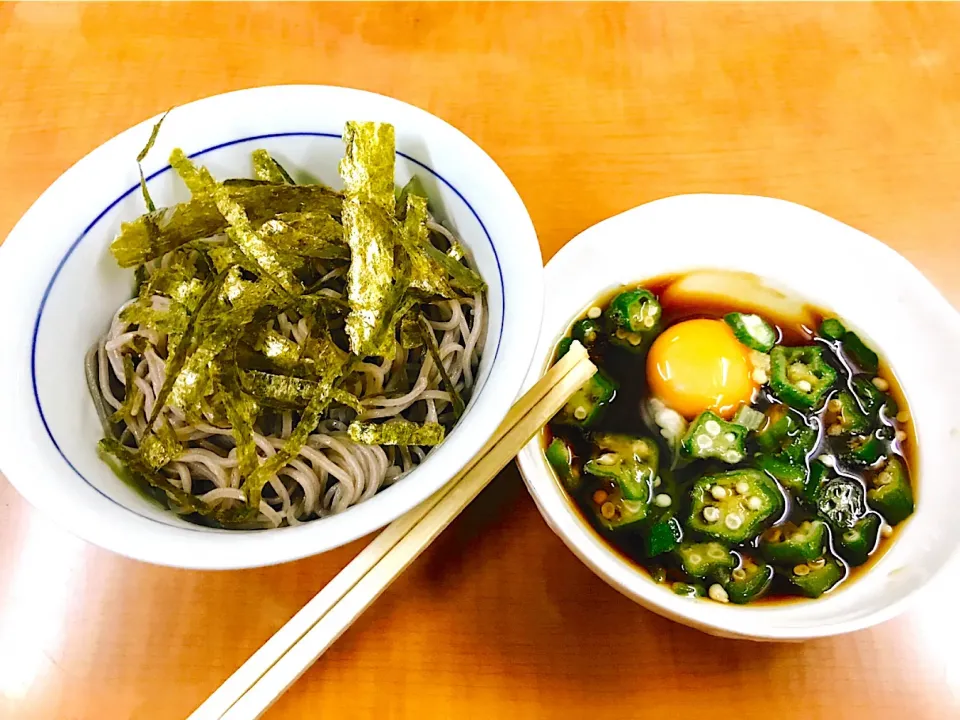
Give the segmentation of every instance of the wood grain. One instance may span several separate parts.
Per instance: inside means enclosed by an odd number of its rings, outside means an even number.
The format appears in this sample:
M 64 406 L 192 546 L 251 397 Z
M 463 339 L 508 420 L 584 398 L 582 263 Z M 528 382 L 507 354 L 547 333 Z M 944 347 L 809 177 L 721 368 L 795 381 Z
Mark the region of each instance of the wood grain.
M 882 239 L 917 265 L 956 306 L 960 306 L 960 191 L 960 7 L 945 5 L 545 5 L 541 4 L 331 5 L 86 5 L 2 4 L 0 13 L 0 238 L 59 173 L 110 136 L 174 104 L 232 89 L 272 83 L 328 83 L 374 90 L 418 105 L 455 124 L 483 146 L 506 171 L 529 207 L 547 259 L 581 229 L 637 204 L 681 192 L 730 192 L 772 195 L 811 206 Z M 572 556 L 542 522 L 515 469 L 508 469 L 271 711 L 273 718 L 582 717 L 890 718 L 941 719 L 960 715 L 960 662 L 955 651 L 957 577 L 948 578 L 904 616 L 870 631 L 800 645 L 744 643 L 711 638 L 648 614 L 606 586 Z M 199 573 L 151 567 L 111 555 L 63 534 L 0 479 L 0 718 L 86 720 L 183 717 L 360 550 L 365 540 L 319 557 L 279 567 L 231 573 Z

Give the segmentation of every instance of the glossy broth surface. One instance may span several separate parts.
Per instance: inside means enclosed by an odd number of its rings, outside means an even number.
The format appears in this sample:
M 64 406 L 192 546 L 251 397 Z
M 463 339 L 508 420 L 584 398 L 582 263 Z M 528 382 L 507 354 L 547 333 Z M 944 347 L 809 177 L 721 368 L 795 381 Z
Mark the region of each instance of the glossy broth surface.
M 564 440 L 572 451 L 574 471 L 580 474 L 580 488 L 565 484 L 569 495 L 587 522 L 627 560 L 646 570 L 654 580 L 677 593 L 695 596 L 714 596 L 708 589 L 716 578 L 694 578 L 684 571 L 676 551 L 649 557 L 648 544 L 651 525 L 667 516 L 675 518 L 685 543 L 710 540 L 690 528 L 691 488 L 703 476 L 758 466 L 757 458 L 764 453 L 758 446 L 756 431 L 747 433 L 745 457 L 738 463 L 725 463 L 715 459 L 681 459 L 673 470 L 669 467 L 676 452 L 641 409 L 649 396 L 645 353 L 629 351 L 601 339 L 587 346 L 593 362 L 617 384 L 616 394 L 599 419 L 587 429 L 553 421 L 544 432 L 545 449 L 556 437 Z M 606 313 L 597 319 L 597 308 L 605 312 L 614 297 L 625 290 L 642 286 L 661 300 L 660 332 L 681 322 L 698 318 L 721 319 L 729 312 L 751 312 L 759 314 L 776 330 L 777 344 L 789 347 L 819 345 L 838 379 L 820 408 L 803 413 L 816 432 L 816 442 L 800 463 L 808 475 L 813 461 L 827 464 L 830 478 L 847 478 L 861 485 L 865 495 L 873 478 L 884 466 L 886 456 L 898 456 L 909 473 L 912 490 L 916 496 L 915 470 L 916 442 L 905 398 L 879 347 L 880 361 L 878 371 L 866 374 L 843 349 L 840 341 L 823 338 L 817 333 L 823 321 L 834 316 L 828 312 L 806 306 L 803 320 L 758 311 L 755 305 L 739 304 L 737 300 L 669 292 L 683 276 L 669 276 L 621 288 L 599 299 L 572 324 L 589 317 L 604 325 L 609 323 Z M 669 508 L 655 508 L 650 520 L 625 530 L 606 529 L 597 508 L 608 486 L 583 471 L 584 463 L 604 454 L 593 440 L 602 433 L 648 438 L 658 445 L 660 464 L 650 495 L 651 499 L 667 488 L 671 501 Z M 896 413 L 878 412 L 873 429 L 884 442 L 883 458 L 867 466 L 852 464 L 838 448 L 842 438 L 830 436 L 828 409 L 841 391 L 853 392 L 852 378 L 867 377 L 896 402 Z M 820 518 L 828 525 L 827 554 L 837 561 L 844 577 L 827 592 L 834 592 L 870 568 L 895 539 L 895 528 L 883 520 L 878 541 L 865 563 L 856 566 L 841 559 L 836 539 L 845 528 L 830 524 L 819 512 L 815 501 L 804 502 L 778 484 L 784 498 L 783 511 L 764 525 L 764 530 Z M 788 579 L 792 569 L 778 566 L 765 592 L 750 602 L 793 601 L 802 595 Z M 769 415 L 783 404 L 767 384 L 758 386 L 750 406 Z M 741 543 L 728 543 L 740 568 L 746 559 L 757 558 L 760 563 L 759 535 Z M 868 501 L 864 514 L 876 512 Z

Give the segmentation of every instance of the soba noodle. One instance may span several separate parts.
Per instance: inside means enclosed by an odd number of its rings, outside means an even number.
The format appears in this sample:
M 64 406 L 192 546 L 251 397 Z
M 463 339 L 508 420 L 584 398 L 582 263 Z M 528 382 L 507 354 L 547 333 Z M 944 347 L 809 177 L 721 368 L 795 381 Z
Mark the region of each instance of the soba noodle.
M 455 424 L 450 393 L 442 389 L 441 376 L 430 354 L 424 349 L 407 350 L 399 348 L 395 357 L 378 364 L 361 361 L 343 384 L 357 395 L 365 410 L 360 416 L 345 407 L 331 410 L 296 456 L 270 479 L 261 500 L 258 524 L 267 527 L 295 524 L 341 512 L 397 481 L 423 461 L 429 448 L 367 445 L 352 441 L 345 430 L 352 419 L 369 420 L 399 417 L 420 422 L 439 422 L 448 430 Z M 108 331 L 88 356 L 88 378 L 92 379 L 102 421 L 121 407 L 126 394 L 123 355 L 130 352 L 138 358 L 132 378 L 141 396 L 132 418 L 121 425 L 121 440 L 138 447 L 166 376 L 167 335 L 120 320 L 121 313 L 134 299 L 117 309 Z M 175 460 L 159 470 L 173 486 L 211 505 L 220 503 L 227 507 L 245 502 L 232 428 L 216 425 L 208 413 L 206 422 L 189 423 L 181 410 L 166 405 L 159 414 L 169 422 L 185 451 Z M 424 306 L 439 347 L 439 355 L 450 379 L 466 400 L 473 388 L 485 336 L 486 321 L 483 294 L 478 292 L 471 298 L 441 300 Z M 295 426 L 293 410 L 262 414 L 254 428 L 259 463 L 276 453 Z M 275 318 L 274 329 L 301 347 L 310 332 L 305 319 L 293 322 L 283 312 Z M 331 296 L 342 297 L 342 270 L 338 269 L 323 278 Z M 153 304 L 161 310 L 170 299 L 154 295 Z M 165 265 L 166 257 L 148 264 L 148 272 Z

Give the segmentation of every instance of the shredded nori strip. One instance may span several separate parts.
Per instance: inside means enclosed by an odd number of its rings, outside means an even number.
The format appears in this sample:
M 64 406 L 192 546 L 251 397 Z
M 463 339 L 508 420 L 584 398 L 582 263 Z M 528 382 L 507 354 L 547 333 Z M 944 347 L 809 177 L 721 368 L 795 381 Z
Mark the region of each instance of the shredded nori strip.
M 451 395 L 454 413 L 457 420 L 461 417 L 465 409 L 463 401 L 455 385 L 451 380 L 441 359 L 436 339 L 431 326 L 425 316 L 421 313 L 418 318 L 422 336 L 434 363 L 437 367 L 444 386 Z
M 194 196 L 190 201 L 146 214 L 130 222 L 121 224 L 121 231 L 111 245 L 111 252 L 121 267 L 135 267 L 165 254 L 191 241 L 211 237 L 225 232 L 228 224 L 211 196 Z M 286 185 L 262 184 L 250 186 L 225 186 L 229 197 L 241 205 L 254 228 L 283 213 L 324 212 L 336 218 L 340 217 L 342 202 L 338 194 L 326 187 L 317 185 Z
M 236 366 L 236 352 L 234 349 L 225 360 L 224 385 L 221 395 L 224 412 L 232 427 L 237 450 L 238 468 L 242 479 L 254 472 L 258 464 L 257 448 L 253 437 L 255 423 L 260 411 L 259 402 L 241 389 Z
M 149 193 L 141 163 L 146 159 L 155 142 L 162 124 L 170 111 L 169 108 L 153 127 L 147 142 L 136 158 L 140 177 L 140 186 L 145 205 L 149 213 L 155 211 L 156 207 Z
M 393 353 L 394 338 L 391 332 L 390 307 L 395 302 L 394 283 L 395 204 L 394 185 L 395 143 L 393 126 L 385 123 L 365 122 L 348 122 L 344 132 L 345 154 L 340 163 L 340 173 L 344 182 L 344 195 L 341 215 L 345 236 L 351 252 L 347 291 L 351 310 L 346 327 L 354 354 L 360 357 L 373 356 L 391 357 Z
M 401 220 L 406 210 L 409 196 L 417 196 L 427 200 L 428 196 L 418 176 L 414 175 L 411 178 L 401 189 L 397 190 L 397 207 L 401 215 Z
M 135 371 L 132 358 L 128 355 L 124 355 L 122 359 L 124 372 L 124 383 L 125 395 L 120 407 L 115 412 L 109 420 L 113 423 L 118 423 L 133 418 L 143 399 L 143 394 L 134 382 Z
M 420 424 L 400 418 L 392 418 L 386 422 L 380 423 L 352 422 L 348 427 L 348 433 L 351 439 L 356 442 L 369 445 L 436 446 L 444 439 L 445 431 L 441 424 L 429 422 Z
M 162 420 L 156 430 L 145 435 L 140 445 L 139 455 L 146 465 L 151 469 L 155 471 L 174 460 L 182 454 L 183 448 L 176 436 L 175 432 L 166 420 Z
M 293 296 L 302 292 L 302 286 L 297 280 L 291 268 L 283 262 L 279 254 L 256 233 L 241 203 L 232 198 L 228 189 L 216 182 L 205 167 L 194 165 L 179 148 L 172 153 L 170 162 L 187 184 L 191 191 L 196 194 L 208 194 L 213 197 L 218 210 L 227 221 L 229 226 L 226 231 L 228 236 L 252 262 L 256 263 L 265 275 L 280 286 L 284 291 Z
M 287 184 L 292 185 L 296 184 L 283 167 L 264 149 L 258 149 L 253 151 L 252 158 L 255 177 L 259 180 L 277 184 Z
M 430 243 L 427 222 L 428 216 L 426 199 L 416 195 L 408 195 L 407 200 L 406 211 L 399 235 L 400 243 L 407 256 L 409 263 L 407 279 L 408 287 L 418 291 L 424 299 L 435 296 L 448 299 L 458 297 L 447 278 L 447 270 L 428 254 L 427 247 Z
M 262 237 L 279 251 L 287 252 L 299 256 L 320 259 L 339 259 L 346 260 L 350 258 L 350 252 L 345 240 L 343 226 L 328 213 L 316 212 L 303 212 L 301 213 L 284 213 L 263 223 L 258 231 Z
M 305 407 L 318 389 L 319 384 L 311 380 L 290 375 L 285 375 L 265 372 L 258 370 L 241 370 L 239 375 L 241 387 L 246 392 L 253 396 L 266 405 L 283 408 L 300 408 Z

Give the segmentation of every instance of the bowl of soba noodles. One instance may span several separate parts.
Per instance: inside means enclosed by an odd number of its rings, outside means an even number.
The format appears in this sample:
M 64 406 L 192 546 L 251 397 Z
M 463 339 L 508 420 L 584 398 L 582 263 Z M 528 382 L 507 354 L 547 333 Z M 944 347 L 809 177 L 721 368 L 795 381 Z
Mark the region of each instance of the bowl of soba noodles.
M 0 429 L 0 469 L 31 503 L 83 539 L 132 558 L 178 567 L 228 569 L 279 563 L 323 552 L 376 530 L 419 504 L 449 481 L 495 430 L 520 390 L 539 332 L 542 304 L 542 265 L 536 234 L 522 202 L 507 177 L 477 145 L 442 120 L 400 101 L 356 90 L 318 86 L 277 86 L 233 92 L 177 107 L 115 136 L 64 173 L 25 214 L 0 249 L 0 291 L 3 301 L 0 390 L 6 405 Z
M 957 561 L 960 530 L 952 518 L 955 466 L 960 460 L 960 382 L 951 364 L 960 348 L 960 316 L 915 267 L 882 243 L 813 210 L 771 198 L 699 194 L 659 200 L 604 221 L 571 241 L 547 264 L 544 324 L 528 380 L 532 382 L 579 340 L 599 370 L 521 452 L 518 463 L 544 518 L 576 555 L 614 588 L 659 614 L 717 635 L 769 640 L 793 640 L 852 631 L 889 619 Z

